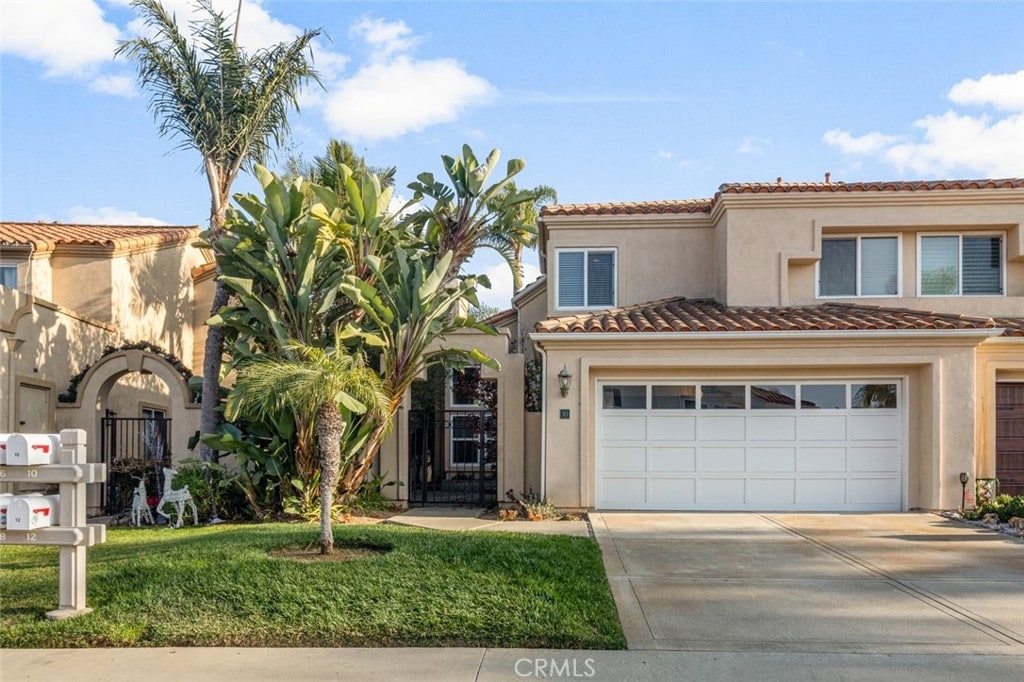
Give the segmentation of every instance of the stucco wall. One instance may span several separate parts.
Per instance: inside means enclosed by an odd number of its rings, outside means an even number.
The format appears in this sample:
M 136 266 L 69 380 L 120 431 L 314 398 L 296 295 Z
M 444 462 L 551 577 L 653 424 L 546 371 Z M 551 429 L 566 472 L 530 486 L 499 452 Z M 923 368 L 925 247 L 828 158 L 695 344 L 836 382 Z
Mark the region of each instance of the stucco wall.
M 793 379 L 891 377 L 903 379 L 907 419 L 908 455 L 905 476 L 908 508 L 957 508 L 960 498 L 959 471 L 975 472 L 977 405 L 975 397 L 975 348 L 982 340 L 978 336 L 941 339 L 905 338 L 897 343 L 891 338 L 812 340 L 669 339 L 646 342 L 607 341 L 579 343 L 572 339 L 540 341 L 547 347 L 549 368 L 566 365 L 575 378 L 568 398 L 560 398 L 555 372 L 547 372 L 549 404 L 545 411 L 547 439 L 545 475 L 547 497 L 559 507 L 591 507 L 594 503 L 594 400 L 597 379 L 608 378 L 774 380 Z M 558 410 L 570 408 L 570 419 L 560 419 Z

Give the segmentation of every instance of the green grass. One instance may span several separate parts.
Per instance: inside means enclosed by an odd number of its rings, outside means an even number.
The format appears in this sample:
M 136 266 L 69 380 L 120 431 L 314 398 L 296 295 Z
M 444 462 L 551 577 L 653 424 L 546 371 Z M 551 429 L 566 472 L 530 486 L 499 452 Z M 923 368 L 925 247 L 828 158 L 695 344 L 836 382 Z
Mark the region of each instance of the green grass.
M 626 646 L 595 541 L 583 538 L 497 533 L 451 533 L 384 525 L 336 527 L 335 541 L 389 548 L 389 553 L 354 561 L 309 563 L 269 556 L 267 550 L 316 542 L 317 525 L 265 524 L 171 529 L 110 529 L 107 543 L 88 550 L 88 602 L 94 613 L 67 621 L 49 622 L 43 614 L 58 605 L 58 548 L 11 546 L 0 547 L 0 647 L 259 646 L 477 646 L 617 649 Z

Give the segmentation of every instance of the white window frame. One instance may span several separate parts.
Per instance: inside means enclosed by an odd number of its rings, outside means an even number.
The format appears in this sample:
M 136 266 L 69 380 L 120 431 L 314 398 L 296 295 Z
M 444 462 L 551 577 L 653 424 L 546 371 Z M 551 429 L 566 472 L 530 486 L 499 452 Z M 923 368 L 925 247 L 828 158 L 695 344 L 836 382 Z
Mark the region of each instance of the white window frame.
M 815 291 L 817 299 L 847 299 L 851 298 L 878 299 L 902 297 L 903 293 L 903 254 L 902 233 L 888 233 L 868 234 L 858 233 L 856 234 L 828 234 L 822 236 L 822 244 L 827 240 L 850 239 L 856 239 L 856 256 L 857 262 L 855 287 L 857 293 L 848 295 L 821 295 L 821 278 L 820 271 L 821 265 L 821 258 L 815 263 Z M 862 283 L 861 265 L 863 261 L 861 253 L 861 241 L 865 238 L 896 238 L 897 262 L 897 290 L 895 294 L 874 294 L 868 295 L 860 294 Z
M 916 258 L 917 262 L 916 283 L 918 297 L 928 298 L 961 297 L 1006 297 L 1007 287 L 1007 269 L 1006 232 L 935 232 L 933 233 L 917 233 L 917 251 Z M 963 237 L 998 237 L 1000 241 L 1000 293 L 972 294 L 963 293 Z M 923 294 L 922 280 L 922 240 L 929 237 L 958 237 L 958 294 Z
M 555 253 L 555 291 L 554 308 L 561 310 L 585 310 L 615 308 L 618 304 L 617 290 L 618 286 L 618 260 L 616 247 L 568 247 L 566 248 L 556 248 Z M 563 306 L 559 305 L 560 297 L 560 287 L 559 254 L 564 253 L 584 253 L 583 291 L 584 299 L 584 306 Z M 589 277 L 587 256 L 591 253 L 609 253 L 613 254 L 612 301 L 611 305 L 589 305 L 587 298 Z
M 5 269 L 9 268 L 14 270 L 15 276 L 15 284 L 14 289 L 17 290 L 20 284 L 19 279 L 19 269 L 17 263 L 13 262 L 0 261 L 0 269 Z
M 488 409 L 487 406 L 482 404 L 474 398 L 473 402 L 467 403 L 456 402 L 455 381 L 455 372 L 460 371 L 453 368 L 448 368 L 446 374 L 446 408 L 454 410 L 479 410 Z M 486 381 L 483 375 L 482 368 L 478 365 L 468 365 L 461 370 L 475 369 L 479 372 L 478 381 Z

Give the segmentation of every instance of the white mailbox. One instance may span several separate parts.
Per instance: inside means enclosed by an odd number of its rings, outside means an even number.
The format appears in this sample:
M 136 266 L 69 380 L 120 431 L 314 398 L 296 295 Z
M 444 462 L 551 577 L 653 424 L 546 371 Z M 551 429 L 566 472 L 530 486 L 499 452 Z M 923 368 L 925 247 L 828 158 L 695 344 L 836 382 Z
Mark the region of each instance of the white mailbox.
M 8 439 L 11 434 L 4 433 L 0 433 L 0 465 L 6 464 L 6 452 L 7 446 L 6 444 Z
M 58 525 L 60 495 L 19 495 L 10 500 L 8 508 L 8 530 L 31 530 Z
M 30 466 L 52 464 L 57 463 L 60 446 L 59 436 L 49 434 L 26 434 L 14 433 L 9 436 L 6 443 L 6 464 L 13 466 Z
M 0 493 L 0 530 L 7 528 L 7 519 L 9 502 L 15 495 L 8 493 Z

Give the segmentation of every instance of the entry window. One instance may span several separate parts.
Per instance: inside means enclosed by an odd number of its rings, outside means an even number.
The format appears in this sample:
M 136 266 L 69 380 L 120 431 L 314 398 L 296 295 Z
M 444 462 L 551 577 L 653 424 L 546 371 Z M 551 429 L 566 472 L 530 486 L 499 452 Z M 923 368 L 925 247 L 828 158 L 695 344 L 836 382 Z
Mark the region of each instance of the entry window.
M 167 437 L 167 427 L 166 412 L 162 409 L 143 407 L 141 409 L 143 450 L 147 459 L 163 459 L 166 453 Z
M 996 295 L 1003 294 L 1002 249 L 1002 238 L 997 236 L 971 236 L 954 235 L 950 236 L 926 236 L 920 238 L 920 261 L 919 288 L 921 296 Z
M 13 265 L 0 265 L 0 286 L 6 287 L 12 289 L 17 289 L 17 267 Z
M 806 384 L 801 387 L 801 409 L 846 409 L 846 386 L 841 384 Z
M 848 238 L 828 238 L 822 240 L 822 255 L 819 265 L 819 297 L 889 296 L 898 295 L 899 270 L 898 237 L 852 237 Z
M 745 397 L 746 393 L 745 385 L 702 385 L 701 409 L 709 410 L 722 409 L 745 409 L 746 405 Z
M 851 403 L 853 408 L 876 409 L 894 409 L 898 407 L 897 400 L 897 384 L 851 384 Z
M 616 254 L 614 250 L 560 250 L 558 253 L 557 304 L 559 308 L 580 308 L 615 307 L 616 261 Z
M 752 385 L 751 390 L 751 409 L 796 409 L 796 385 Z
M 696 387 L 692 385 L 667 386 L 655 385 L 652 389 L 652 409 L 696 409 Z
M 603 405 L 604 409 L 646 409 L 647 405 L 646 386 L 640 385 L 621 385 L 619 386 L 605 386 L 603 389 Z
M 480 367 L 467 367 L 461 370 L 455 369 L 451 370 L 451 379 L 450 402 L 451 406 L 477 406 L 479 397 L 478 392 L 481 380 Z

